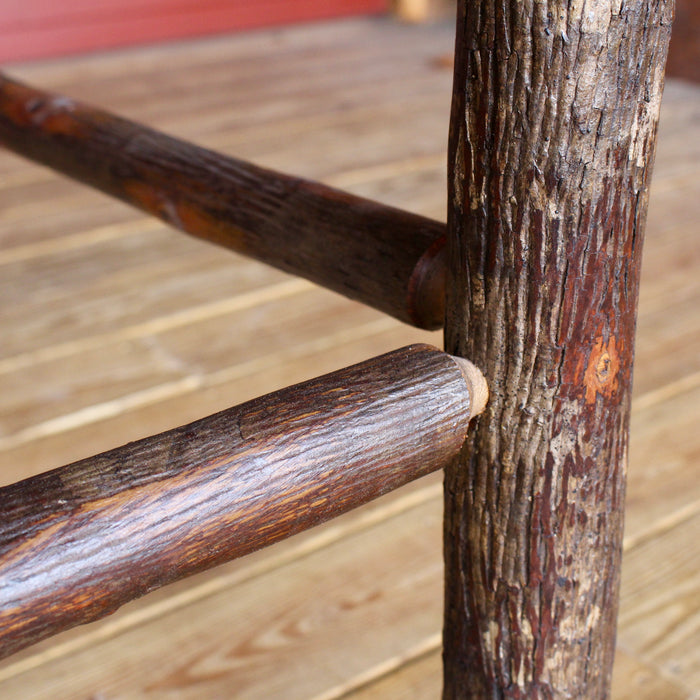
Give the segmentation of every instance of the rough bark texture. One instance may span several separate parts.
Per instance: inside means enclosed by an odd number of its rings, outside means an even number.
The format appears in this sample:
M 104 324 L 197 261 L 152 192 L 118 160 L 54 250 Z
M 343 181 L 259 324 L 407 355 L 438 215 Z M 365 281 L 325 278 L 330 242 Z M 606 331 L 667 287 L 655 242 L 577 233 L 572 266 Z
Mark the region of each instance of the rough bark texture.
M 444 224 L 310 181 L 265 169 L 197 146 L 61 96 L 27 87 L 0 74 L 0 144 L 139 208 L 192 235 L 236 251 L 312 281 L 392 315 L 405 322 L 427 329 L 441 328 L 444 315 Z
M 429 346 L 415 345 L 254 400 L 177 429 L 133 443 L 0 489 L 2 516 L 0 530 L 0 658 L 69 627 L 107 615 L 126 602 L 160 586 L 250 552 L 346 512 L 420 476 L 444 467 L 462 446 L 470 416 L 481 408 L 479 371 Z
M 455 76 L 450 136 L 446 349 L 451 353 L 469 357 L 486 373 L 492 398 L 459 459 L 447 470 L 445 534 L 446 596 L 444 644 L 445 698 L 602 698 L 608 695 L 615 638 L 634 336 L 642 239 L 673 2 L 580 0 L 496 3 L 492 0 L 463 0 L 459 4 Z

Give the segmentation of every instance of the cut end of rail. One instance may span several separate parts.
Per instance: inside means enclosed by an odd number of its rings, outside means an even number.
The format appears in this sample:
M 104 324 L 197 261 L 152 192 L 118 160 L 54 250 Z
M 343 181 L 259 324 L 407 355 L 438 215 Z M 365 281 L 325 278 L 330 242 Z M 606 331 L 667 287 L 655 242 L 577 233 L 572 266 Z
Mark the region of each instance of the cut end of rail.
M 468 386 L 471 399 L 470 419 L 482 413 L 487 403 L 489 396 L 488 384 L 482 372 L 471 362 L 463 358 L 451 356 L 451 358 L 458 366 Z
M 447 238 L 443 235 L 436 239 L 418 261 L 409 281 L 407 305 L 410 319 L 414 326 L 428 330 L 437 330 L 443 327 L 445 311 L 445 295 L 447 260 L 445 246 Z

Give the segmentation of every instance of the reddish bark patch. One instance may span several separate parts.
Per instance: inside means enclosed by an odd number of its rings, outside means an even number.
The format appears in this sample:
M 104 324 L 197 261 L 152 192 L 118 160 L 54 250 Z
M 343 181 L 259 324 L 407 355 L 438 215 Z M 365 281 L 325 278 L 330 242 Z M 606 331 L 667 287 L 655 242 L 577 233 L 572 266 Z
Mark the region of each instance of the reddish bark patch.
M 618 387 L 618 374 L 620 367 L 620 360 L 616 340 L 613 336 L 606 344 L 601 336 L 597 339 L 589 358 L 589 362 L 584 375 L 585 393 L 585 399 L 587 404 L 595 403 L 598 394 L 610 399 L 616 394 Z

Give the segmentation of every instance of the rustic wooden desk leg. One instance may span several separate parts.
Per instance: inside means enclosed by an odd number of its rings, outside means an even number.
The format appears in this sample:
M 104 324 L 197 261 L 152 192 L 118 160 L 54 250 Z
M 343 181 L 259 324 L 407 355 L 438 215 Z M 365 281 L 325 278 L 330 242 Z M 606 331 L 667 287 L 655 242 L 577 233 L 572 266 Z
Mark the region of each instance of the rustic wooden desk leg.
M 445 348 L 451 353 L 470 357 L 486 373 L 492 397 L 461 457 L 447 472 L 445 529 L 446 612 L 444 636 L 445 698 L 604 698 L 609 694 L 617 608 L 634 335 L 642 238 L 673 3 L 661 0 L 514 2 L 459 0 L 455 80 L 450 134 L 449 265 Z

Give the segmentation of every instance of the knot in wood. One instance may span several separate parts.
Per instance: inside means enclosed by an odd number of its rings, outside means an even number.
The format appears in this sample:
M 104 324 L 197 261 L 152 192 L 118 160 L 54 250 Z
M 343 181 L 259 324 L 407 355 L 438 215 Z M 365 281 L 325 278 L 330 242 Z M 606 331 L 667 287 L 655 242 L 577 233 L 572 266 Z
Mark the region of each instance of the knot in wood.
M 607 343 L 599 336 L 594 345 L 588 363 L 584 378 L 586 403 L 590 404 L 594 403 L 598 394 L 608 398 L 612 397 L 616 392 L 618 384 L 617 377 L 620 366 L 620 361 L 615 337 L 611 337 Z

